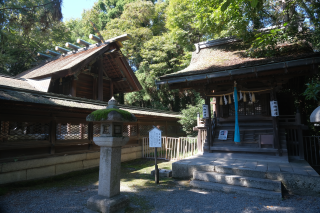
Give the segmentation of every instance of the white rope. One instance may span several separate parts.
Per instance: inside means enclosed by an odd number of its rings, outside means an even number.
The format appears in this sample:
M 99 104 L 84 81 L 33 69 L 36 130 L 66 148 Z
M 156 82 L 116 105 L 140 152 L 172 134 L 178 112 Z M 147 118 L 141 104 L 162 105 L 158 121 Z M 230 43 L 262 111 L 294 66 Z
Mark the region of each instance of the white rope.
M 224 100 L 226 106 L 228 102 L 224 94 Z

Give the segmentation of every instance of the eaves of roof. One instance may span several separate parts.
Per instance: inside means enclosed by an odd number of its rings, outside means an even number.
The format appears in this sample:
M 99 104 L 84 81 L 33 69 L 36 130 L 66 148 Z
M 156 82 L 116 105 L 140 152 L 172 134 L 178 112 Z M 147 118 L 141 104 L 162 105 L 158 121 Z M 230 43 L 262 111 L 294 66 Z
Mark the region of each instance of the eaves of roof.
M 246 67 L 242 68 L 232 69 L 227 69 L 223 71 L 214 71 L 202 74 L 198 74 L 182 76 L 166 76 L 160 77 L 160 81 L 156 81 L 156 85 L 169 84 L 201 80 L 206 79 L 223 77 L 228 76 L 243 75 L 241 74 L 255 73 L 273 70 L 291 68 L 291 67 L 304 66 L 309 65 L 320 64 L 320 57 L 309 57 L 311 58 L 306 58 L 294 60 L 285 61 L 276 63 L 262 64 L 264 65 Z
M 57 94 L 31 90 L 18 88 L 14 88 L 9 86 L 0 85 L 0 100 L 4 100 L 24 102 L 30 103 L 43 104 L 58 106 L 70 107 L 86 109 L 101 109 L 106 108 L 107 102 L 96 100 L 90 100 L 85 98 L 81 98 Z M 119 104 L 119 108 L 130 112 L 134 114 L 165 117 L 180 118 L 181 116 L 179 113 L 161 110 L 146 108 L 124 105 Z

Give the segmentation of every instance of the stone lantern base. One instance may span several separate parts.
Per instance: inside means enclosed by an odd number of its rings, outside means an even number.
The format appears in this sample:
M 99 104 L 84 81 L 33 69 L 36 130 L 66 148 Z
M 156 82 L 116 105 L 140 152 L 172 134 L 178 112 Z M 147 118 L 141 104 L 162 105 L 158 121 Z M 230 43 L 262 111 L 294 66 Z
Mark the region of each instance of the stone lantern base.
M 94 213 L 98 212 L 107 213 L 123 213 L 125 212 L 125 208 L 129 205 L 129 199 L 124 195 L 119 194 L 119 195 L 109 198 L 105 196 L 97 195 L 90 197 L 87 202 L 87 209 L 83 212 L 88 213 Z
M 99 180 L 98 195 L 93 196 L 88 199 L 87 204 L 87 208 L 84 212 L 88 213 L 92 212 L 113 213 L 117 213 L 124 212 L 125 208 L 129 205 L 129 199 L 125 196 L 120 194 L 120 189 L 121 155 L 121 147 L 129 141 L 129 137 L 96 137 L 92 139 L 96 145 L 100 146 L 100 155 L 99 176 Z

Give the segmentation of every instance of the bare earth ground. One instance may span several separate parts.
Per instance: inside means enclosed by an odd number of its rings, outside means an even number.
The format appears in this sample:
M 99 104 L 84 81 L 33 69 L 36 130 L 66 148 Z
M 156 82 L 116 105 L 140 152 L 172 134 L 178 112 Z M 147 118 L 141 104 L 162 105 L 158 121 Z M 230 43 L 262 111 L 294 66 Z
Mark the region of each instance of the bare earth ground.
M 208 191 L 190 188 L 188 180 L 178 180 L 170 178 L 161 178 L 159 186 L 154 183 L 154 177 L 151 177 L 150 173 L 154 168 L 154 160 L 139 159 L 133 161 L 122 163 L 121 193 L 127 195 L 130 199 L 130 206 L 125 211 L 129 213 L 134 212 L 152 212 L 156 213 L 179 212 L 265 212 L 306 212 L 311 213 L 316 212 L 320 212 L 320 197 L 299 196 L 293 195 L 286 195 L 282 201 L 270 199 L 265 199 L 249 196 L 237 194 L 229 194 L 220 192 Z M 97 194 L 98 180 L 98 168 L 85 171 L 77 172 L 52 178 L 4 186 L 0 187 L 0 213 L 17 213 L 22 212 L 29 213 L 48 212 L 53 213 L 82 212 L 86 205 L 86 202 L 89 197 Z M 171 162 L 160 161 L 159 168 L 167 169 L 171 169 Z

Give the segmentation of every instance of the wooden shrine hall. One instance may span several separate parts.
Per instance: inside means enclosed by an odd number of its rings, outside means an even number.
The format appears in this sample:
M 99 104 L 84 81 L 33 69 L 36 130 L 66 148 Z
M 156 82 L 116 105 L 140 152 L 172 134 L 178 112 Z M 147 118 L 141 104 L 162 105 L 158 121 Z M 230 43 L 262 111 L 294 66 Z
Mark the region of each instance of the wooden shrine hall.
M 67 172 L 95 167 L 99 166 L 99 154 L 100 148 L 93 143 L 93 137 L 100 136 L 100 125 L 86 121 L 86 116 L 95 110 L 106 108 L 108 102 L 114 94 L 121 109 L 126 110 L 135 115 L 138 121 L 124 124 L 122 135 L 129 137 L 129 141 L 122 149 L 122 160 L 132 160 L 142 157 L 142 138 L 148 136 L 148 132 L 154 125 L 159 127 L 163 132 L 163 136 L 177 137 L 185 135 L 178 121 L 180 117 L 179 113 L 133 106 L 123 105 L 123 93 L 138 91 L 142 88 L 127 60 L 121 52 L 122 42 L 131 38 L 127 34 L 101 42 L 97 37 L 95 45 L 80 40 L 85 47 L 81 48 L 74 45 L 72 50 L 56 47 L 61 53 L 53 51 L 46 51 L 54 57 L 44 54 L 38 54 L 46 58 L 44 62 L 33 68 L 23 72 L 14 77 L 10 76 L 0 75 L 0 169 L 0 184 L 57 175 Z M 68 44 L 69 48 L 73 44 Z
M 26 79 L 37 88 L 45 92 L 50 92 L 58 94 L 70 95 L 74 97 L 79 97 L 96 100 L 107 101 L 115 94 L 121 94 L 140 90 L 142 88 L 140 84 L 120 49 L 123 46 L 121 42 L 130 39 L 130 35 L 127 34 L 107 40 L 103 43 L 97 39 L 98 43 L 92 44 L 84 43 L 84 48 L 76 47 L 76 50 L 68 50 L 57 46 L 55 50 L 60 50 L 62 54 L 57 52 L 48 50 L 54 57 L 48 58 L 41 64 L 31 69 L 18 74 L 16 77 Z M 48 56 L 41 53 L 40 56 Z
M 304 83 L 301 76 L 311 76 L 317 72 L 320 61 L 320 53 L 314 53 L 311 47 L 306 44 L 281 45 L 286 49 L 286 53 L 278 57 L 268 58 L 253 58 L 247 57 L 245 52 L 248 47 L 239 40 L 232 38 L 226 38 L 195 44 L 196 50 L 192 55 L 191 63 L 188 67 L 178 72 L 162 76 L 156 83 L 158 87 L 167 84 L 172 89 L 186 90 L 193 89 L 199 92 L 205 100 L 205 104 L 209 106 L 209 116 L 204 127 L 200 125 L 196 128 L 199 132 L 198 141 L 206 134 L 206 138 L 203 149 L 208 152 L 223 152 L 266 153 L 278 155 L 287 155 L 291 158 L 303 159 L 303 131 L 306 127 L 301 122 L 299 110 L 295 110 L 293 98 L 284 96 L 281 90 L 297 87 Z M 238 117 L 240 133 L 240 143 L 234 143 L 235 120 L 234 87 L 236 81 L 238 101 Z M 270 101 L 278 100 L 279 116 L 271 116 Z M 219 139 L 220 131 L 228 132 L 226 140 Z M 210 102 L 213 97 L 213 111 L 210 107 Z

